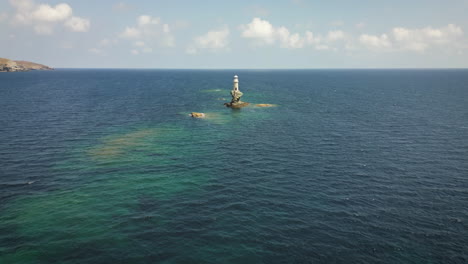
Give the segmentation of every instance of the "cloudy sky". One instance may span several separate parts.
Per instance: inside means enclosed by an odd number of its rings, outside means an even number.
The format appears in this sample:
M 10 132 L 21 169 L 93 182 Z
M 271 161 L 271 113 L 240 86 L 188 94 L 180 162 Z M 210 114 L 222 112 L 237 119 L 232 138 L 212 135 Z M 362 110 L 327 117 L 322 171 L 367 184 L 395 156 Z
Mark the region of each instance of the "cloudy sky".
M 468 67 L 468 0 L 325 0 L 252 0 L 248 1 L 180 0 L 115 1 L 111 0 L 0 0 L 0 56 L 17 60 L 37 61 L 54 67 L 75 68 L 427 68 Z

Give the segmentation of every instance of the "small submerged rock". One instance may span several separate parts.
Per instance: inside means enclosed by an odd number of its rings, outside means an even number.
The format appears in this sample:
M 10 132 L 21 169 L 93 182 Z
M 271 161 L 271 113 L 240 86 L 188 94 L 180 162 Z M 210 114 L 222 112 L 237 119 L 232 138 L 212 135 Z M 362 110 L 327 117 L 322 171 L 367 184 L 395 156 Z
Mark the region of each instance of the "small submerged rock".
M 274 107 L 277 105 L 271 104 L 257 104 L 254 106 L 261 107 Z
M 191 117 L 196 118 L 204 118 L 205 116 L 205 114 L 204 113 L 192 112 L 190 115 Z
M 223 104 L 227 107 L 234 108 L 242 108 L 247 106 L 251 103 L 238 101 L 236 102 L 227 103 Z

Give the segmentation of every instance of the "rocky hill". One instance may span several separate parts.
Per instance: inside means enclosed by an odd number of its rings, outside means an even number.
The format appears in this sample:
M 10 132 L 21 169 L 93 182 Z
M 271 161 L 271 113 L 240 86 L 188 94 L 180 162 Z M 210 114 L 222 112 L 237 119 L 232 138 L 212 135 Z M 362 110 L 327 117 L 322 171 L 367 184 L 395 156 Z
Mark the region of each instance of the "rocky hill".
M 53 70 L 53 68 L 44 65 L 26 61 L 14 61 L 9 59 L 1 58 L 0 59 L 0 72 L 14 72 L 19 71 L 40 70 Z

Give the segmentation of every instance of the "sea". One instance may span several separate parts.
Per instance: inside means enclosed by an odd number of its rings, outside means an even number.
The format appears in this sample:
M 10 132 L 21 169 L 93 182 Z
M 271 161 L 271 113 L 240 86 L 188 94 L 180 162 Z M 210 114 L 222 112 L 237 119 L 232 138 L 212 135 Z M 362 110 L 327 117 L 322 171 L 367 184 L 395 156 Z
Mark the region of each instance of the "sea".
M 58 69 L 53 71 L 37 71 L 0 74 L 0 263 L 65 263 L 426 263 L 468 263 L 468 69 L 286 70 L 202 70 Z M 242 100 L 251 104 L 243 109 L 227 109 L 234 75 L 238 74 Z M 190 112 L 205 112 L 205 118 L 191 118 Z M 272 104 L 261 108 L 256 104 Z

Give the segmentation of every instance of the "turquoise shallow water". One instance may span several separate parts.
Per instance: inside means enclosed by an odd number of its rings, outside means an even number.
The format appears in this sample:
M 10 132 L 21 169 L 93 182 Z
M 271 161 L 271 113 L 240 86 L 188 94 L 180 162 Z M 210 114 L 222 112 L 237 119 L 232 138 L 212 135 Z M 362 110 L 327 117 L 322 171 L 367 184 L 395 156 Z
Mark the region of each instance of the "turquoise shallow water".
M 59 70 L 50 72 L 0 74 L 0 263 L 467 263 L 468 257 L 468 70 L 352 70 L 232 71 L 148 70 Z M 270 108 L 250 107 L 235 111 L 224 107 L 234 74 L 239 75 L 241 89 L 247 102 L 276 104 Z M 207 113 L 207 119 L 192 119 L 187 115 L 193 111 Z

